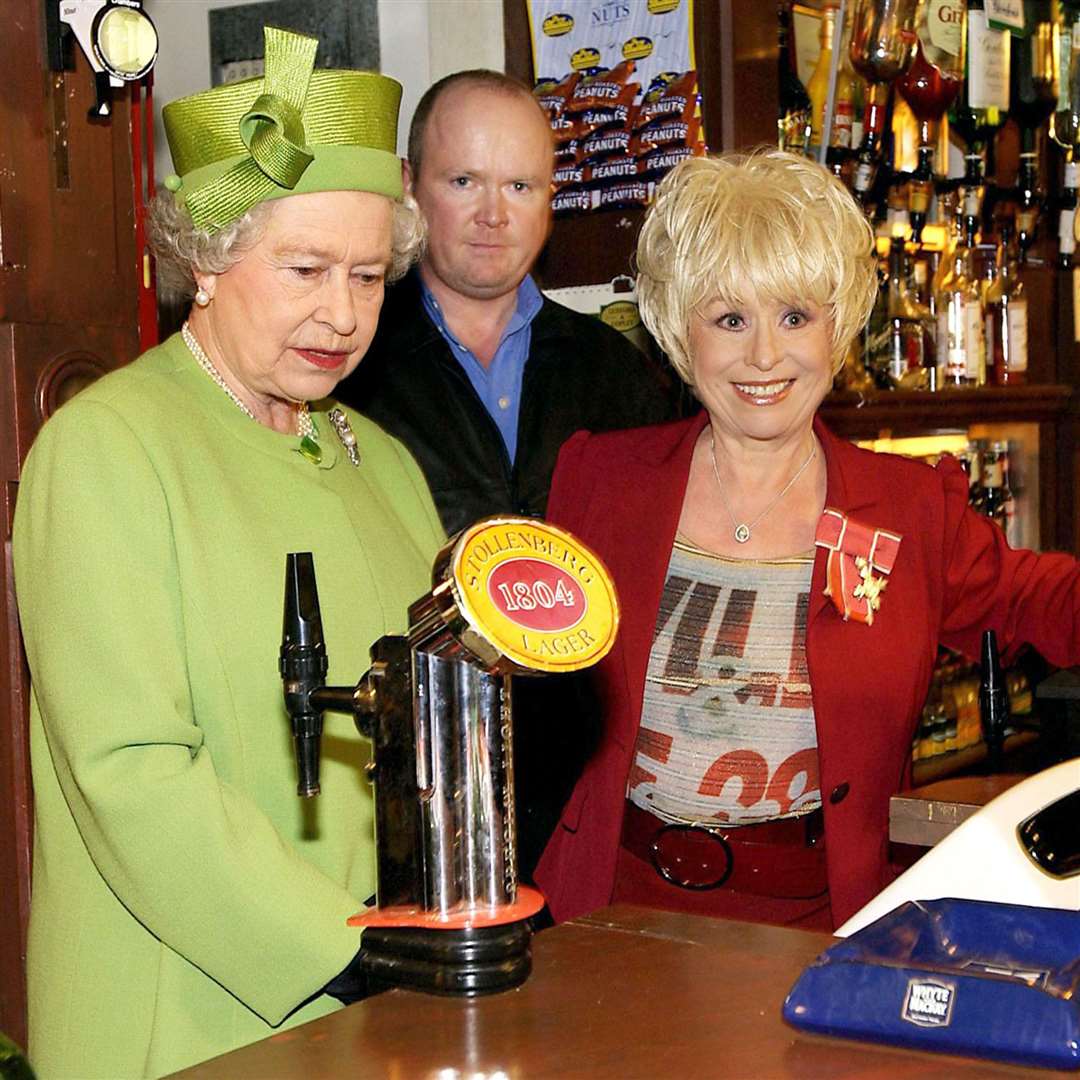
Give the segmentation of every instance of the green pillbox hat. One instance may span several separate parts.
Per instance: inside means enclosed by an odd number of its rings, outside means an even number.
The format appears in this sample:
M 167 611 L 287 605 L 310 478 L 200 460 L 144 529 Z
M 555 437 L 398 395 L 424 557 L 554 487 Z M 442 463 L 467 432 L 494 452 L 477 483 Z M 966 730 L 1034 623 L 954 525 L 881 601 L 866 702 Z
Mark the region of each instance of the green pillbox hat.
M 176 175 L 164 182 L 188 210 L 195 225 L 213 234 L 261 202 L 294 194 L 341 190 L 371 191 L 400 201 L 402 194 L 401 163 L 396 153 L 397 123 L 402 86 L 393 79 L 373 72 L 313 69 L 318 39 L 272 27 L 264 27 L 265 57 L 264 77 L 216 87 L 165 105 L 162 116 Z

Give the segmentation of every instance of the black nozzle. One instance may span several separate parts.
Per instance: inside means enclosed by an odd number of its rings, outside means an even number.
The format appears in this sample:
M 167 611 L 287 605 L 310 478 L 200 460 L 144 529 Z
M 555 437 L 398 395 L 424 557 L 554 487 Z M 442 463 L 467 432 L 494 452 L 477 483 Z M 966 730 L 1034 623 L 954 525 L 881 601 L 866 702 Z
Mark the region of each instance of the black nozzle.
M 279 669 L 283 682 L 285 705 L 292 725 L 298 773 L 298 795 L 308 797 L 319 793 L 319 763 L 322 728 L 322 711 L 315 707 L 311 699 L 313 692 L 324 685 L 328 668 L 312 553 L 288 553 L 286 560 L 283 630 Z
M 996 770 L 1001 764 L 1005 732 L 1009 719 L 1009 704 L 1004 672 L 1001 664 L 995 630 L 987 630 L 983 632 L 981 652 L 981 674 L 979 698 L 981 726 L 991 768 Z

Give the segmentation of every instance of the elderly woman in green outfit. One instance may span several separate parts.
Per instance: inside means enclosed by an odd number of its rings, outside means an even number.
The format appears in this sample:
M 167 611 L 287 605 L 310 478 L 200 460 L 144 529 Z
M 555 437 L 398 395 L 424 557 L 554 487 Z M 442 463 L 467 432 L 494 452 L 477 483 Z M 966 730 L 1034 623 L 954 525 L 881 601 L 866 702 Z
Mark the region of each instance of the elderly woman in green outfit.
M 45 425 L 27 461 L 15 525 L 15 559 L 22 623 L 33 682 L 31 744 L 37 820 L 29 958 L 30 1057 L 44 1076 L 121 1077 L 165 1074 L 331 1010 L 361 991 L 349 976 L 360 938 L 345 922 L 375 888 L 371 791 L 363 773 L 368 751 L 345 717 L 327 717 L 323 799 L 312 807 L 299 802 L 276 664 L 285 552 L 312 550 L 320 578 L 332 681 L 350 681 L 364 669 L 373 640 L 404 629 L 406 606 L 424 591 L 442 532 L 420 472 L 402 448 L 369 423 L 328 399 L 336 384 L 360 362 L 374 332 L 386 280 L 406 268 L 421 238 L 417 215 L 404 203 L 395 144 L 399 85 L 377 74 L 314 69 L 315 39 L 267 29 L 265 78 L 216 88 L 166 106 L 164 120 L 177 174 L 158 198 L 153 229 L 162 277 L 195 298 L 183 331 L 83 392 Z

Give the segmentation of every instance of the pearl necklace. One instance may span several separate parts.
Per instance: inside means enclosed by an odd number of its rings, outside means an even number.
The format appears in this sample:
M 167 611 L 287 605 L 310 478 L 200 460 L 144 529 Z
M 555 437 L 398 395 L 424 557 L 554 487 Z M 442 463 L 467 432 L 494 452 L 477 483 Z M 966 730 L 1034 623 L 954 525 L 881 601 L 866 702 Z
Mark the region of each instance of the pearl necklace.
M 221 389 L 240 411 L 253 420 L 258 422 L 252 410 L 244 403 L 223 378 L 190 329 L 189 324 L 185 321 L 181 330 L 183 340 L 200 366 Z M 296 404 L 297 433 L 302 440 L 306 438 L 316 439 L 315 429 L 308 406 L 304 401 Z
M 740 523 L 736 518 L 726 498 L 717 465 L 715 449 L 715 437 L 710 439 L 710 453 L 713 472 L 722 501 L 734 527 L 733 538 L 740 544 L 746 544 L 751 538 L 752 530 L 775 506 L 792 487 L 808 467 L 816 455 L 816 440 L 812 445 L 810 455 L 782 489 L 750 523 Z

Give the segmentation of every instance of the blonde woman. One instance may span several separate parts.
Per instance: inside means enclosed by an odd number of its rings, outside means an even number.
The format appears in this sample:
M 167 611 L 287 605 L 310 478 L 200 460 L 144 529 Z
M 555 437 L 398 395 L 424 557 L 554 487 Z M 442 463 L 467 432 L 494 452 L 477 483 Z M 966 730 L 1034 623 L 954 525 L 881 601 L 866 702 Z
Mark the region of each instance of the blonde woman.
M 597 671 L 605 718 L 604 738 L 574 790 L 536 874 L 556 921 L 617 901 L 779 924 L 831 929 L 856 911 L 887 882 L 888 799 L 907 779 L 911 741 L 939 642 L 977 656 L 981 632 L 992 626 L 1006 648 L 1030 641 L 1056 664 L 1080 660 L 1080 566 L 1070 557 L 1010 550 L 1000 529 L 968 509 L 966 476 L 950 458 L 934 469 L 895 456 L 869 454 L 832 435 L 816 415 L 847 347 L 868 316 L 876 287 L 871 229 L 847 191 L 824 170 L 802 157 L 767 150 L 753 155 L 687 160 L 662 182 L 638 242 L 639 290 L 644 320 L 704 408 L 692 419 L 628 432 L 573 436 L 560 453 L 548 513 L 599 551 L 615 577 L 624 613 L 620 641 Z

